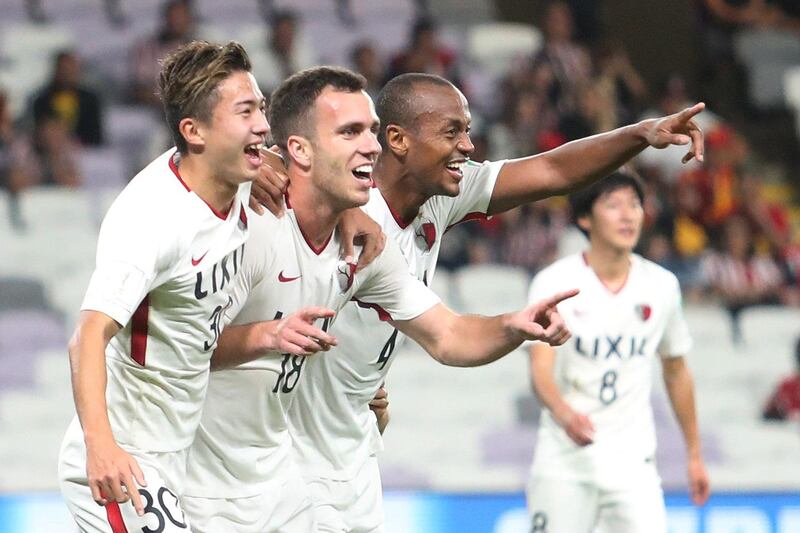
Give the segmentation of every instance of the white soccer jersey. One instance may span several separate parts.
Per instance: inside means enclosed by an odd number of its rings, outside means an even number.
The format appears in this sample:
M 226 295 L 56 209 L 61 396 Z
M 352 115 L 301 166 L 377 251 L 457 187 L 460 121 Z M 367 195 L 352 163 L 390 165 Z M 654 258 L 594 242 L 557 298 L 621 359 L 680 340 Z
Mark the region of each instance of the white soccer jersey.
M 233 304 L 231 287 L 239 272 L 247 234 L 247 219 L 243 206 L 249 199 L 250 183 L 241 186 L 227 214 L 217 213 L 181 180 L 174 148 L 160 156 L 134 177 L 111 206 L 103 222 L 98 240 L 96 268 L 91 278 L 81 309 L 102 312 L 124 326 L 110 342 L 106 351 L 108 412 L 114 435 L 120 444 L 133 446 L 141 451 L 166 452 L 185 449 L 192 443 L 206 389 L 210 358 L 222 330 L 224 310 Z
M 539 273 L 532 282 L 529 299 L 534 302 L 568 289 L 579 288 L 580 294 L 559 304 L 559 311 L 573 335 L 567 344 L 556 348 L 555 379 L 565 401 L 574 409 L 589 416 L 595 428 L 594 443 L 583 448 L 573 443 L 547 410 L 542 413 L 532 474 L 538 476 L 577 480 L 608 486 L 627 483 L 626 471 L 642 471 L 628 467 L 654 461 L 655 432 L 650 399 L 654 366 L 657 357 L 683 356 L 690 350 L 691 341 L 682 310 L 680 287 L 674 275 L 656 264 L 633 254 L 628 278 L 620 291 L 612 292 L 600 281 L 581 253 L 559 260 Z
M 331 332 L 340 342 L 326 357 L 309 360 L 306 365 L 304 383 L 299 389 L 290 413 L 290 420 L 298 461 L 306 476 L 345 480 L 352 479 L 370 455 L 383 448 L 374 415 L 368 408 L 368 403 L 385 379 L 393 360 L 392 355 L 405 337 L 370 310 L 357 305 L 348 305 L 340 312 Z M 427 284 L 434 274 L 443 235 L 450 226 L 469 219 L 485 217 L 499 171 L 504 161 L 481 164 L 470 162 L 465 165 L 460 194 L 456 197 L 436 196 L 425 202 L 414 221 L 402 221 L 387 204 L 377 188 L 373 189 L 365 211 L 381 225 L 389 240 L 398 244 L 413 275 Z
M 231 369 L 212 372 L 202 421 L 189 455 L 186 496 L 209 498 L 241 498 L 266 492 L 290 471 L 292 442 L 288 431 L 286 414 L 298 390 L 304 387 L 305 369 L 316 359 L 339 356 L 331 352 L 308 357 L 284 355 L 268 356 Z M 439 303 L 438 297 L 408 273 L 406 263 L 396 245 L 389 242 L 381 255 L 364 270 L 353 276 L 353 268 L 339 259 L 340 244 L 335 236 L 319 251 L 307 243 L 291 209 L 279 220 L 269 214 L 251 218 L 252 235 L 244 261 L 241 290 L 250 294 L 234 321 L 235 325 L 275 319 L 309 306 L 322 306 L 337 311 L 354 297 L 372 313 L 398 320 L 411 320 Z M 316 396 L 315 409 L 325 400 L 325 396 Z

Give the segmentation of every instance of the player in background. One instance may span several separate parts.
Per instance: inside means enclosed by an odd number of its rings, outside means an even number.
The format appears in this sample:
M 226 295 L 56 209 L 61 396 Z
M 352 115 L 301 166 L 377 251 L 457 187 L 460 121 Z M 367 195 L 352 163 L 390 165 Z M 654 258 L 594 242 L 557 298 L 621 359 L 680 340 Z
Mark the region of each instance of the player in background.
M 250 196 L 249 182 L 258 175 L 262 160 L 260 150 L 268 131 L 262 94 L 250 72 L 250 63 L 244 48 L 233 42 L 223 45 L 193 41 L 165 59 L 159 80 L 166 117 L 177 148 L 168 150 L 139 172 L 119 195 L 105 217 L 98 240 L 97 263 L 84 299 L 80 317 L 69 347 L 74 395 L 77 413 L 63 441 L 59 458 L 59 477 L 62 494 L 81 531 L 112 533 L 127 531 L 187 531 L 189 526 L 178 503 L 184 475 L 186 450 L 193 440 L 207 383 L 210 359 L 224 325 L 224 311 L 234 304 L 231 288 L 241 268 L 249 222 L 244 207 Z M 270 324 L 276 346 L 298 326 L 288 319 Z M 131 499 L 133 505 L 118 505 Z
M 376 105 L 381 124 L 382 152 L 373 170 L 376 186 L 365 209 L 400 247 L 413 275 L 428 284 L 434 275 L 442 237 L 448 227 L 468 219 L 493 215 L 532 201 L 575 190 L 605 176 L 649 146 L 690 145 L 684 162 L 694 157 L 703 160 L 703 137 L 692 118 L 705 107 L 701 103 L 674 115 L 645 121 L 570 143 L 546 153 L 514 160 L 478 163 L 468 160 L 474 149 L 469 136 L 471 116 L 465 96 L 447 80 L 430 74 L 405 74 L 392 79 L 380 93 Z M 331 331 L 340 344 L 323 358 L 311 358 L 306 365 L 304 386 L 300 387 L 290 415 L 298 460 L 311 489 L 322 531 L 380 531 L 383 521 L 381 486 L 376 455 L 383 445 L 369 404 L 385 380 L 397 349 L 403 341 L 403 335 L 369 311 L 352 304 L 343 309 Z M 384 422 L 389 414 L 382 412 Z
M 189 456 L 187 484 L 184 505 L 197 532 L 314 531 L 314 519 L 308 492 L 291 455 L 292 442 L 286 417 L 296 391 L 303 387 L 303 369 L 313 358 L 276 353 L 245 363 L 266 351 L 240 348 L 237 341 L 259 336 L 257 323 L 311 304 L 338 310 L 353 298 L 361 306 L 409 335 L 439 360 L 447 364 L 470 366 L 484 365 L 508 353 L 529 337 L 560 345 L 570 336 L 563 327 L 555 305 L 576 293 L 569 290 L 520 311 L 495 317 L 458 315 L 447 309 L 423 283 L 408 273 L 408 266 L 396 244 L 390 241 L 382 254 L 359 274 L 339 260 L 333 244 L 337 241 L 335 226 L 343 210 L 365 204 L 370 198 L 372 166 L 381 149 L 376 137 L 378 121 L 364 78 L 344 68 L 319 67 L 299 72 L 283 82 L 272 95 L 270 117 L 274 138 L 287 160 L 289 179 L 287 213 L 282 219 L 253 220 L 252 236 L 239 278 L 249 296 L 241 311 L 230 309 L 235 325 L 225 331 L 216 354 L 246 364 L 212 373 L 201 425 Z M 334 400 L 318 394 L 318 405 Z
M 530 347 L 532 386 L 544 406 L 527 496 L 532 533 L 590 533 L 597 526 L 606 533 L 667 532 L 662 486 L 654 462 L 656 439 L 650 399 L 654 366 L 659 360 L 670 401 L 684 436 L 688 459 L 689 488 L 694 504 L 702 505 L 709 497 L 709 482 L 702 457 L 695 410 L 693 381 L 684 359 L 692 344 L 683 314 L 680 287 L 674 274 L 634 253 L 643 225 L 643 191 L 637 180 L 627 174 L 616 173 L 569 198 L 577 226 L 589 237 L 589 250 L 559 260 L 536 275 L 530 289 L 531 302 L 578 283 L 582 293 L 560 306 L 574 339 L 557 349 L 537 342 Z

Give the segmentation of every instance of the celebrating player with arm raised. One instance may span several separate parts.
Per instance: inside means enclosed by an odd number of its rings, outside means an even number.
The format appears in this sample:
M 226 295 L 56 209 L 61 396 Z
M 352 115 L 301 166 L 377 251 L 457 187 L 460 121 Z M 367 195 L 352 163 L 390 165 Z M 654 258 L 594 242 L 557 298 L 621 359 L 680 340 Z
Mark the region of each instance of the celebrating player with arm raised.
M 413 275 L 428 284 L 434 276 L 443 234 L 450 226 L 466 220 L 492 215 L 535 200 L 577 189 L 603 177 L 649 146 L 664 147 L 670 144 L 690 144 L 685 160 L 703 155 L 702 133 L 691 119 L 705 107 L 701 103 L 674 115 L 646 121 L 567 144 L 549 152 L 516 160 L 476 163 L 468 159 L 474 149 L 469 136 L 471 119 L 468 104 L 462 93 L 447 80 L 430 74 L 404 74 L 388 82 L 375 103 L 381 123 L 382 152 L 375 166 L 374 179 L 377 184 L 365 209 L 399 246 Z M 329 357 L 310 360 L 305 373 L 318 384 L 314 391 L 301 389 L 290 413 L 299 462 L 311 486 L 323 530 L 374 531 L 382 526 L 381 489 L 375 454 L 382 446 L 375 418 L 368 405 L 386 377 L 404 335 L 357 305 L 348 305 L 330 331 L 340 341 Z M 352 498 L 344 501 L 337 492 L 350 485 Z M 323 393 L 330 400 L 321 405 L 314 398 Z
M 395 243 L 389 243 L 381 255 L 360 273 L 338 258 L 336 224 L 343 210 L 366 203 L 370 197 L 372 166 L 380 150 L 376 135 L 378 121 L 363 78 L 344 69 L 321 67 L 300 72 L 287 79 L 272 95 L 270 120 L 275 138 L 287 161 L 289 178 L 287 213 L 282 219 L 268 218 L 252 222 L 252 235 L 239 277 L 249 296 L 241 311 L 231 307 L 237 325 L 268 320 L 312 303 L 336 310 L 354 298 L 366 311 L 381 317 L 422 344 L 432 355 L 451 364 L 478 366 L 507 354 L 525 339 L 534 338 L 558 344 L 570 337 L 556 310 L 556 303 L 575 294 L 569 290 L 521 311 L 496 317 L 459 316 L 448 309 L 418 280 L 409 274 L 407 264 Z M 294 464 L 286 416 L 298 389 L 313 390 L 318 384 L 304 380 L 305 367 L 316 358 L 274 353 L 234 368 L 212 372 L 202 423 L 189 456 L 187 487 L 184 505 L 197 532 L 313 531 L 315 519 L 305 485 Z M 327 330 L 331 320 L 325 320 L 321 329 Z M 320 395 L 317 402 L 324 403 L 330 399 Z M 231 350 L 237 343 L 222 343 Z

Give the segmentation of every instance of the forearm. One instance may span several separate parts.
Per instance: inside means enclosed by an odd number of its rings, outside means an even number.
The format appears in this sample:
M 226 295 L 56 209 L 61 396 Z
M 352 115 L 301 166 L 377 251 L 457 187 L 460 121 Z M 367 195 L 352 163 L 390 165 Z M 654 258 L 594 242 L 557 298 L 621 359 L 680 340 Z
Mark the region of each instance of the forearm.
M 647 147 L 646 130 L 651 124 L 651 120 L 638 123 L 593 136 L 573 141 L 542 154 L 520 159 L 508 161 L 501 170 L 488 211 L 489 215 L 499 213 L 527 203 L 556 195 L 566 194 L 584 187 L 610 174 Z
M 689 457 L 699 457 L 701 453 L 701 446 L 697 421 L 694 394 L 694 386 L 692 377 L 687 368 L 683 367 L 673 375 L 665 377 L 665 384 L 672 407 L 682 431 Z
M 277 349 L 277 337 L 276 333 L 279 320 L 259 322 L 249 324 L 226 327 L 211 358 L 211 370 L 217 370 L 234 367 L 259 358 Z
M 76 331 L 70 343 L 69 354 L 74 402 L 84 435 L 84 439 L 88 448 L 97 443 L 102 443 L 115 440 L 113 434 L 108 416 L 105 392 L 106 392 L 107 378 L 105 360 L 105 346 L 100 338 L 93 337 L 85 331 Z
M 581 188 L 608 175 L 645 149 L 648 145 L 646 141 L 645 130 L 649 121 L 644 121 L 639 123 L 619 128 L 612 131 L 573 141 L 541 155 L 550 169 L 548 184 L 550 194 L 565 194 Z
M 565 401 L 552 375 L 552 369 L 538 368 L 534 368 L 532 379 L 533 388 L 542 405 L 548 409 L 559 424 L 563 426 L 570 417 L 572 409 Z
M 493 317 L 486 317 L 475 315 L 457 315 L 453 314 L 437 326 L 437 334 L 430 336 L 420 336 L 416 330 L 407 328 L 408 322 L 397 322 L 395 326 L 422 346 L 434 359 L 447 366 L 466 367 L 481 366 L 492 362 L 507 354 L 521 344 L 524 339 L 507 325 L 508 315 L 501 315 Z

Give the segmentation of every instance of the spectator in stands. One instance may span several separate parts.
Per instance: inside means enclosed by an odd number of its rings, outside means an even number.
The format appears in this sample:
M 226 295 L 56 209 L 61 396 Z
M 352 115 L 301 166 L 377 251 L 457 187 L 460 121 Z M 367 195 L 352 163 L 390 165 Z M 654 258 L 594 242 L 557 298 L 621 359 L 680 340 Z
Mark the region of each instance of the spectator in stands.
M 547 200 L 525 205 L 502 214 L 503 229 L 499 246 L 500 250 L 499 262 L 525 268 L 532 275 L 557 259 L 558 240 L 561 234 L 570 223 L 565 203 L 559 199 Z
M 597 48 L 595 63 L 596 73 L 593 83 L 599 92 L 604 95 L 605 99 L 613 103 L 609 111 L 613 116 L 608 123 L 602 125 L 602 132 L 634 121 L 641 111 L 648 92 L 647 87 L 643 79 L 631 62 L 628 54 L 621 44 L 613 41 L 609 41 Z
M 70 50 L 62 50 L 56 54 L 51 79 L 36 95 L 33 102 L 33 111 L 34 121 L 38 123 L 47 115 L 54 115 L 59 118 L 69 133 L 84 145 L 91 146 L 103 144 L 102 107 L 99 95 L 81 82 L 81 65 L 77 54 Z
M 742 310 L 749 306 L 775 304 L 780 303 L 784 284 L 784 276 L 779 266 L 769 255 L 757 254 L 750 224 L 742 215 L 734 215 L 727 219 L 723 227 L 719 251 L 711 252 L 704 258 L 702 266 L 705 283 L 709 290 L 724 305 L 731 315 L 734 341 L 742 340 L 739 326 L 739 316 Z
M 800 421 L 800 337 L 796 340 L 794 353 L 796 362 L 796 369 L 794 373 L 781 381 L 772 394 L 762 412 L 762 417 L 766 420 L 789 420 Z
M 420 18 L 414 24 L 411 31 L 410 41 L 406 49 L 396 55 L 391 60 L 385 80 L 389 80 L 400 74 L 411 72 L 418 72 L 438 75 L 447 79 L 463 90 L 463 85 L 459 76 L 456 53 L 440 42 L 437 24 L 431 18 Z
M 787 30 L 800 31 L 800 4 L 795 0 L 705 0 L 705 5 L 714 15 L 727 22 L 742 25 Z
M 570 7 L 565 1 L 557 0 L 549 3 L 546 9 L 543 28 L 544 40 L 542 48 L 534 58 L 534 63 L 544 62 L 551 66 L 554 75 L 553 86 L 552 90 L 557 92 L 557 107 L 560 112 L 571 111 L 577 104 L 577 88 L 591 79 L 592 67 L 590 56 L 584 48 L 575 42 L 573 18 Z
M 274 10 L 270 20 L 270 31 L 261 54 L 254 50 L 251 56 L 254 74 L 265 92 L 273 90 L 286 78 L 297 71 L 313 66 L 318 63 L 316 55 L 308 43 L 299 37 L 299 16 L 292 10 Z
M 0 189 L 5 189 L 12 193 L 17 193 L 33 184 L 33 177 L 30 171 L 30 144 L 26 143 L 24 135 L 16 129 L 12 118 L 6 93 L 0 90 Z
M 77 156 L 81 148 L 70 136 L 67 126 L 60 117 L 54 114 L 47 114 L 40 117 L 35 123 L 30 164 L 33 184 L 47 186 L 52 185 L 70 187 L 74 188 L 80 186 L 82 181 L 77 162 Z
M 161 24 L 156 34 L 146 39 L 137 46 L 133 57 L 132 72 L 133 97 L 135 101 L 153 108 L 156 112 L 161 113 L 161 104 L 156 92 L 156 86 L 160 65 L 160 60 L 183 44 L 192 40 L 195 36 L 195 19 L 190 0 L 169 0 L 163 4 Z
M 354 46 L 350 53 L 352 68 L 366 79 L 367 83 L 367 92 L 375 100 L 382 86 L 383 78 L 383 66 L 380 61 L 378 53 L 373 44 L 367 41 L 361 41 Z

